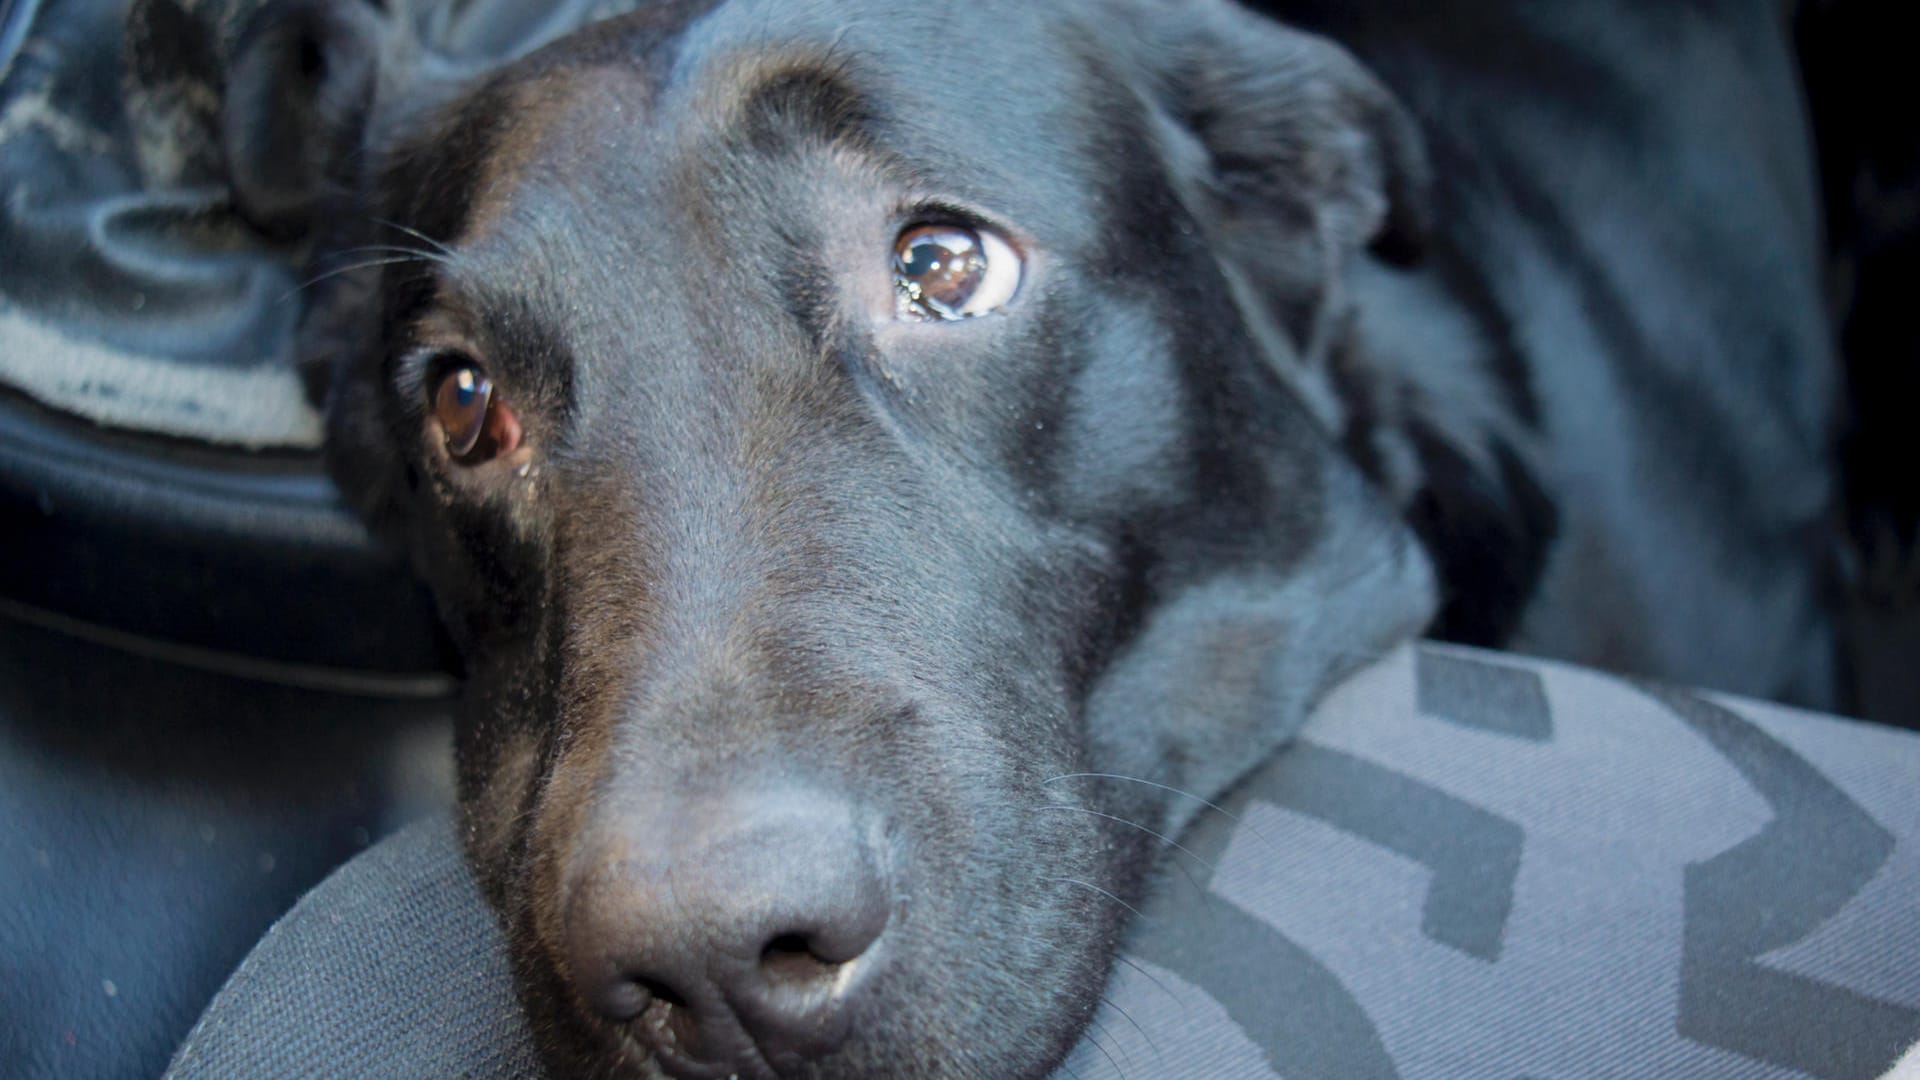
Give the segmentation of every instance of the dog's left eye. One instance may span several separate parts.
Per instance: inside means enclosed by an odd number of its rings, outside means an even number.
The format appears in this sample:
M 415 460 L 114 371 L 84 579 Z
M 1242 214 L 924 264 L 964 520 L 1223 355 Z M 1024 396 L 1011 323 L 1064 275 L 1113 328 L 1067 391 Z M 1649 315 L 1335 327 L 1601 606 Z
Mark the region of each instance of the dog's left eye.
M 1017 291 L 1022 275 L 1021 259 L 1008 242 L 990 229 L 976 229 L 955 225 L 920 225 L 903 230 L 896 241 L 893 264 L 898 314 L 903 318 L 927 320 L 954 320 L 988 314 L 1006 305 Z
M 478 364 L 464 358 L 454 358 L 443 368 L 431 400 L 434 417 L 443 432 L 448 456 L 461 465 L 476 465 L 511 452 L 520 445 L 522 434 L 517 417 L 498 397 L 488 376 Z

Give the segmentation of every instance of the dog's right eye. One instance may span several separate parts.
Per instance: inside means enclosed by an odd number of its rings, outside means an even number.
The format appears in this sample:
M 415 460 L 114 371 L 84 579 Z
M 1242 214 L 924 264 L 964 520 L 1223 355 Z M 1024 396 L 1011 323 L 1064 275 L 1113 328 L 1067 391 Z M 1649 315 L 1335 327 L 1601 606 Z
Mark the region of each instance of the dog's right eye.
M 446 450 L 450 457 L 462 465 L 476 465 L 510 452 L 521 442 L 521 428 L 515 415 L 495 394 L 491 380 L 477 363 L 465 358 L 456 358 L 442 367 L 432 401 L 434 417 L 444 434 Z
M 896 238 L 893 265 L 898 314 L 904 318 L 928 321 L 949 321 L 987 315 L 1005 306 L 1016 294 L 1022 275 L 1021 259 L 1008 242 L 992 229 L 952 225 L 926 224 L 907 229 Z

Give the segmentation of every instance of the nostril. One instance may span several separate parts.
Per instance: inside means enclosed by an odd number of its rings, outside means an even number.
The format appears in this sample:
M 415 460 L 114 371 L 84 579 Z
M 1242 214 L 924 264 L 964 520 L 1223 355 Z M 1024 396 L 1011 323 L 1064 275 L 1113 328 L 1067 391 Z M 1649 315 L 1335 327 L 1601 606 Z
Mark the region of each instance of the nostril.
M 784 957 L 800 955 L 812 955 L 807 936 L 797 933 L 778 935 L 766 945 L 762 953 L 762 963 L 777 962 Z
M 635 981 L 649 997 L 648 1005 L 635 1017 L 634 1024 L 648 1034 L 653 1045 L 675 1051 L 695 1060 L 702 1058 L 703 1047 L 701 1025 L 698 1016 L 682 997 L 664 984 L 645 978 Z
M 864 992 L 884 967 L 883 937 L 893 911 L 879 853 L 855 808 L 814 792 L 782 793 L 692 801 L 663 826 L 643 828 L 618 818 L 582 842 L 566 897 L 567 972 L 587 1005 L 653 1052 L 694 1072 L 756 1059 L 777 1071 L 794 1072 L 835 1050 L 870 1007 Z M 639 848 L 633 838 L 659 832 L 670 838 L 655 847 Z
M 830 981 L 836 977 L 845 961 L 823 957 L 809 937 L 799 934 L 785 934 L 775 938 L 763 949 L 760 959 L 760 970 L 769 982 L 778 986 L 800 989 Z
M 608 984 L 597 994 L 592 996 L 591 1003 L 597 1012 L 608 1019 L 622 1023 L 630 1021 L 641 1014 L 649 1005 L 652 998 L 649 988 L 641 982 L 626 980 L 617 980 Z
M 610 980 L 592 1000 L 595 1010 L 608 1020 L 618 1023 L 632 1022 L 653 1010 L 664 1008 L 686 1010 L 686 1001 L 669 986 L 657 980 L 642 976 L 629 976 Z
M 685 1000 L 669 986 L 651 978 L 641 977 L 633 980 L 633 985 L 651 1001 L 667 1006 L 683 1009 L 687 1008 Z

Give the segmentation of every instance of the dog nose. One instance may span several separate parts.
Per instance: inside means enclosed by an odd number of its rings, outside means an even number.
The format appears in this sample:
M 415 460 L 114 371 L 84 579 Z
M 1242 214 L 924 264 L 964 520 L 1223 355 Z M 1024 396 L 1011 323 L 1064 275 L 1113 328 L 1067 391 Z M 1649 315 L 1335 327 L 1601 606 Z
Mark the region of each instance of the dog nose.
M 851 1003 L 878 960 L 878 941 L 889 920 L 889 893 L 875 845 L 849 805 L 823 793 L 789 793 L 685 802 L 666 815 L 608 814 L 576 863 L 567 901 L 565 933 L 574 987 L 601 1016 L 629 1028 L 670 1067 L 676 1060 L 699 1072 L 716 1065 L 753 1075 L 756 1060 L 783 1073 L 830 1052 L 846 1040 Z

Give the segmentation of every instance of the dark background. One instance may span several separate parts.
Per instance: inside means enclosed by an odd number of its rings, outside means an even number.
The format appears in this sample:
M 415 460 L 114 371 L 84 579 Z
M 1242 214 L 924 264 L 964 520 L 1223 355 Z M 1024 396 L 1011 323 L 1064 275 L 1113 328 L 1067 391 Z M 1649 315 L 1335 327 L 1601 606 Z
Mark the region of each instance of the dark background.
M 1855 714 L 1920 729 L 1920 419 L 1920 240 L 1920 76 L 1911 55 L 1916 12 L 1913 5 L 1885 0 L 1810 0 L 1799 15 L 1798 38 L 1818 147 L 1829 234 L 1829 293 L 1838 324 L 1852 407 L 1841 423 L 1840 457 L 1845 479 L 1840 531 L 1854 663 Z

